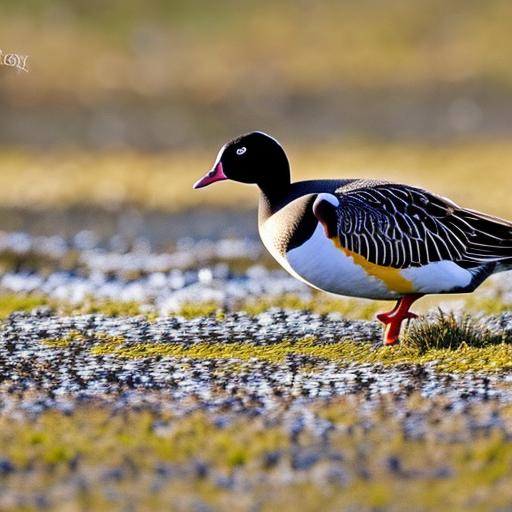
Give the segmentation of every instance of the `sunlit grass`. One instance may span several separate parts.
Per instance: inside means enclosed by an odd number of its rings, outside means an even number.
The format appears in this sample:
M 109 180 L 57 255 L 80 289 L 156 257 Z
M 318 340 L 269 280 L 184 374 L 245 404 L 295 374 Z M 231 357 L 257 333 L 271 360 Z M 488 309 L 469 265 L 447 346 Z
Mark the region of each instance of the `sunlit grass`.
M 48 305 L 49 301 L 44 295 L 36 294 L 29 294 L 31 295 L 7 293 L 9 294 L 0 294 L 0 320 L 5 318 L 14 312 L 30 312 L 39 307 Z
M 187 319 L 212 316 L 221 320 L 228 312 L 242 312 L 252 316 L 265 312 L 272 308 L 276 308 L 293 311 L 300 311 L 323 315 L 333 314 L 342 318 L 357 320 L 374 320 L 377 313 L 389 310 L 395 302 L 389 301 L 380 301 L 343 297 L 337 297 L 316 291 L 311 299 L 305 299 L 293 294 L 286 294 L 279 296 L 264 296 L 256 298 L 249 297 L 238 301 L 228 308 L 219 302 L 209 301 L 185 302 L 167 314 L 180 316 Z M 18 293 L 3 291 L 0 295 L 0 319 L 8 317 L 11 313 L 19 311 L 28 312 L 43 305 L 54 313 L 62 315 L 101 314 L 112 317 L 143 315 L 153 320 L 159 313 L 154 304 L 134 301 L 95 298 L 88 296 L 79 301 L 70 302 L 65 300 L 52 298 L 41 293 Z M 495 315 L 512 310 L 512 305 L 497 298 L 481 297 L 477 294 L 461 296 L 452 295 L 447 297 L 439 296 L 432 296 L 422 299 L 414 308 L 420 315 L 436 310 L 441 304 L 443 311 L 449 312 L 465 310 L 474 315 Z
M 13 313 L 20 312 L 32 312 L 42 307 L 51 314 L 70 315 L 102 314 L 110 317 L 129 316 L 134 316 L 141 315 L 144 309 L 139 303 L 132 301 L 117 301 L 105 298 L 97 299 L 90 297 L 85 297 L 82 301 L 73 303 L 63 300 L 58 300 L 47 296 L 41 293 L 22 293 L 4 292 L 0 294 L 0 320 L 4 319 Z M 154 312 L 150 311 L 146 313 L 146 318 L 154 318 Z
M 439 309 L 436 319 L 417 319 L 405 333 L 403 344 L 416 350 L 420 354 L 424 354 L 432 350 L 444 349 L 453 350 L 468 348 L 483 348 L 512 342 L 512 341 L 503 334 L 491 331 L 482 323 L 467 314 L 458 319 L 454 313 L 446 314 Z
M 370 343 L 346 340 L 325 344 L 314 338 L 307 338 L 293 342 L 285 340 L 267 345 L 257 345 L 250 342 L 217 343 L 205 341 L 189 346 L 180 344 L 143 342 L 125 345 L 121 339 L 105 340 L 91 348 L 91 354 L 99 356 L 110 356 L 125 359 L 137 359 L 166 357 L 189 360 L 229 360 L 240 363 L 252 361 L 264 361 L 268 363 L 281 364 L 289 357 L 302 357 L 299 367 L 315 372 L 314 362 L 324 360 L 342 365 L 359 364 L 383 365 L 391 367 L 399 365 L 429 365 L 440 373 L 477 372 L 493 373 L 512 369 L 512 344 L 508 343 L 493 344 L 486 341 L 482 345 L 474 346 L 465 343 L 463 338 L 459 338 L 459 345 L 447 348 L 448 340 L 458 336 L 458 332 L 444 332 L 445 338 L 435 338 L 431 340 L 434 346 L 424 349 L 425 342 L 414 346 L 412 341 L 392 347 L 376 346 Z M 57 347 L 67 346 L 65 340 L 49 340 L 44 343 Z M 472 339 L 467 338 L 468 343 L 472 343 Z
M 237 209 L 255 208 L 257 204 L 257 191 L 255 187 L 234 183 L 219 183 L 205 189 L 193 191 L 191 185 L 211 167 L 218 148 L 213 146 L 210 151 L 179 152 L 154 155 L 128 152 L 101 153 L 63 152 L 45 154 L 11 151 L 0 151 L 0 204 L 5 207 L 63 208 L 75 205 L 95 205 L 108 208 L 123 207 L 129 205 L 145 208 L 173 211 L 200 206 L 231 207 Z M 426 187 L 465 206 L 512 218 L 512 204 L 509 200 L 509 192 L 512 188 L 512 146 L 507 141 L 497 142 L 480 142 L 439 146 L 407 144 L 387 144 L 356 142 L 337 145 L 320 145 L 302 148 L 287 144 L 294 179 L 374 177 Z M 219 140 L 219 146 L 225 141 Z
M 390 303 L 383 301 L 376 301 L 361 299 L 337 297 L 333 295 L 320 292 L 315 292 L 311 299 L 305 300 L 293 294 L 286 294 L 281 296 L 269 297 L 248 298 L 236 305 L 236 308 L 246 312 L 251 315 L 256 315 L 268 310 L 270 308 L 279 308 L 289 310 L 305 311 L 322 315 L 333 313 L 345 318 L 372 320 L 378 312 L 390 307 Z

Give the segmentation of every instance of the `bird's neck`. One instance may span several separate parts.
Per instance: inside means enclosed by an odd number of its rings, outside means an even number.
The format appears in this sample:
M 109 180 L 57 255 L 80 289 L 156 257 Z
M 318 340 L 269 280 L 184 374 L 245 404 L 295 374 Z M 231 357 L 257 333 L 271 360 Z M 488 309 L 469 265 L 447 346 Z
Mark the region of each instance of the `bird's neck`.
M 256 183 L 260 190 L 259 214 L 260 222 L 274 213 L 286 203 L 286 197 L 288 196 L 291 185 L 291 172 L 288 160 L 284 151 L 280 150 L 280 152 L 267 162 L 265 172 L 260 174 L 260 179 Z
M 279 183 L 274 181 L 271 183 L 257 183 L 260 190 L 259 209 L 259 222 L 261 223 L 287 203 L 286 199 L 289 193 L 291 185 L 289 181 Z

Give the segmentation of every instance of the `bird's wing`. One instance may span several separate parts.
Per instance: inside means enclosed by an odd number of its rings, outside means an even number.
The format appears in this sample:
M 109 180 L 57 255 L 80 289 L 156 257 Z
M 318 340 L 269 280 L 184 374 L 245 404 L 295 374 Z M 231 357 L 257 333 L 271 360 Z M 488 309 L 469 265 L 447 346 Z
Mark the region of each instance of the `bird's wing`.
M 495 262 L 512 261 L 512 223 L 471 210 L 462 208 L 449 200 L 415 187 L 383 182 L 366 182 L 362 180 L 339 188 L 332 194 L 319 194 L 313 206 L 314 213 L 322 223 L 328 236 L 338 241 L 341 247 L 362 256 L 371 263 L 397 268 L 406 268 L 412 266 L 422 266 L 432 262 L 451 260 L 467 268 Z

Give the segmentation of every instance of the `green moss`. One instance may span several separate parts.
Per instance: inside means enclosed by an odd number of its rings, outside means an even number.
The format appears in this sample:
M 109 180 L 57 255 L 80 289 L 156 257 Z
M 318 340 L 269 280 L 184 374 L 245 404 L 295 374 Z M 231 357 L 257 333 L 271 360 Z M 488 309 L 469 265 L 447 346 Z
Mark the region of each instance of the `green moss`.
M 319 314 L 338 313 L 347 318 L 360 319 L 373 319 L 378 311 L 389 306 L 389 304 L 377 301 L 373 301 L 361 299 L 351 299 L 333 298 L 332 296 L 322 293 L 315 293 L 312 299 L 308 300 L 304 300 L 293 294 L 286 294 L 279 297 L 275 297 L 259 298 L 255 300 L 248 300 L 236 305 L 238 310 L 242 310 L 251 315 L 257 315 L 268 310 L 270 308 L 276 308 L 306 311 Z
M 68 348 L 71 342 L 68 338 L 64 338 L 57 339 L 51 338 L 45 339 L 40 342 L 50 347 L 57 348 Z
M 218 303 L 214 302 L 205 302 L 201 303 L 184 303 L 176 313 L 179 316 L 181 316 L 187 319 L 190 319 L 198 317 L 216 315 L 219 319 L 223 319 L 223 313 Z
M 203 341 L 192 344 L 165 342 L 126 342 L 122 336 L 114 337 L 104 333 L 96 333 L 94 340 L 88 341 L 78 332 L 72 331 L 62 338 L 42 340 L 43 344 L 57 348 L 64 349 L 74 342 L 82 343 L 83 350 L 90 350 L 93 355 L 132 358 L 170 357 L 181 359 L 214 359 L 231 360 L 234 364 L 232 370 L 237 371 L 236 363 L 254 360 L 263 360 L 278 365 L 291 356 L 308 356 L 300 362 L 304 371 L 315 371 L 317 362 L 325 360 L 342 365 L 353 363 L 366 364 L 380 364 L 390 366 L 404 364 L 429 365 L 441 372 L 460 372 L 471 371 L 494 372 L 512 369 L 512 341 L 501 334 L 490 331 L 468 316 L 458 321 L 454 316 L 440 313 L 436 320 L 416 320 L 404 334 L 402 343 L 391 348 L 366 342 L 343 339 L 327 343 L 312 337 L 261 344 L 249 342 L 215 342 Z M 220 318 L 222 313 L 217 310 L 217 314 Z
M 248 460 L 248 450 L 244 447 L 238 447 L 234 449 L 230 449 L 227 455 L 227 461 L 228 465 L 234 467 L 239 466 L 243 466 Z
M 359 354 L 361 348 L 365 351 L 371 349 L 369 345 L 353 343 L 349 341 L 329 344 L 318 343 L 314 338 L 305 338 L 297 341 L 283 341 L 266 345 L 258 345 L 250 342 L 222 343 L 203 342 L 190 345 L 185 345 L 177 343 L 145 343 L 125 344 L 116 340 L 109 340 L 92 348 L 92 353 L 96 355 L 114 355 L 125 358 L 140 358 L 158 356 L 198 359 L 233 359 L 243 361 L 254 359 L 264 360 L 275 363 L 283 362 L 290 355 L 299 355 L 310 356 L 322 359 L 337 360 L 342 360 L 349 354 Z
M 0 295 L 0 319 L 8 317 L 11 313 L 19 311 L 28 312 L 40 306 L 49 306 L 54 313 L 66 315 L 95 314 L 101 314 L 112 317 L 123 316 L 135 316 L 143 314 L 140 303 L 132 301 L 116 301 L 107 299 L 103 300 L 94 299 L 89 297 L 79 304 L 71 304 L 65 301 L 58 301 L 40 294 L 26 294 L 4 293 Z M 147 318 L 154 317 L 154 313 L 149 313 Z
M 44 296 L 35 294 L 22 294 L 6 293 L 0 295 L 0 318 L 7 318 L 12 312 L 21 311 L 27 312 L 41 306 L 52 306 L 51 302 Z
M 501 404 L 474 404 L 471 410 L 447 410 L 445 398 L 427 399 L 414 394 L 399 403 L 404 415 L 396 415 L 396 399 L 382 397 L 377 407 L 368 408 L 364 396 L 354 395 L 305 405 L 314 416 L 328 419 L 334 428 L 320 446 L 318 435 L 305 429 L 297 444 L 289 435 L 288 413 L 276 411 L 270 420 L 258 416 L 230 415 L 228 424 L 215 421 L 215 413 L 200 411 L 177 417 L 165 410 L 156 413 L 145 409 L 111 409 L 94 403 L 77 407 L 72 414 L 47 410 L 32 420 L 21 421 L 8 415 L 0 416 L 0 454 L 21 470 L 1 477 L 4 489 L 21 493 L 28 500 L 42 492 L 57 505 L 65 491 L 67 507 L 82 503 L 95 510 L 112 510 L 112 502 L 105 501 L 105 489 L 120 499 L 125 498 L 138 509 L 164 509 L 163 504 L 184 503 L 188 495 L 214 506 L 242 512 L 257 500 L 260 509 L 289 511 L 402 509 L 401 505 L 414 503 L 418 510 L 496 510 L 505 508 L 512 499 L 512 444 L 505 433 L 498 428 L 474 431 L 474 418 L 498 418 L 507 425 L 512 418 L 512 410 Z M 424 435 L 404 436 L 404 421 L 416 413 L 428 429 Z M 293 468 L 293 459 L 298 450 L 314 451 L 320 459 L 309 468 Z M 148 483 L 160 481 L 154 469 L 178 463 L 179 471 L 172 472 L 172 481 L 153 486 L 148 494 Z M 98 475 L 107 475 L 112 469 L 122 470 L 121 477 L 97 482 Z M 227 486 L 215 484 L 222 477 L 234 476 L 239 485 Z M 268 453 L 279 453 L 278 465 L 268 465 L 265 461 Z M 205 475 L 195 474 L 193 468 L 198 461 L 206 468 Z M 399 460 L 400 470 L 390 469 L 389 459 Z M 74 486 L 77 477 L 83 482 L 91 481 L 92 485 Z M 331 478 L 324 477 L 331 467 L 338 468 Z M 428 428 L 431 418 L 436 428 Z
M 406 364 L 432 364 L 438 371 L 449 372 L 478 371 L 498 371 L 512 368 L 512 345 L 505 344 L 485 347 L 476 347 L 462 346 L 455 349 L 434 349 L 424 352 L 406 345 L 393 347 L 376 347 L 368 343 L 347 341 L 322 344 L 313 339 L 303 339 L 295 342 L 284 341 L 267 345 L 256 345 L 252 343 L 200 343 L 190 346 L 178 344 L 150 343 L 139 343 L 128 345 L 115 341 L 108 341 L 95 346 L 91 350 L 94 355 L 111 355 L 124 358 L 169 357 L 199 359 L 231 359 L 239 361 L 262 360 L 278 364 L 283 362 L 288 356 L 295 355 L 307 356 L 321 360 L 326 360 L 342 364 L 348 363 L 393 365 Z
M 232 311 L 242 311 L 250 315 L 255 316 L 264 312 L 271 308 L 306 311 L 319 314 L 338 313 L 347 318 L 358 319 L 373 319 L 378 311 L 389 307 L 389 303 L 380 301 L 373 301 L 361 299 L 346 299 L 338 298 L 322 293 L 314 293 L 313 299 L 305 300 L 294 294 L 286 294 L 276 297 L 259 297 L 255 299 L 249 299 L 237 302 Z M 220 319 L 224 318 L 225 310 L 220 303 L 212 302 L 186 303 L 175 313 L 188 319 L 204 316 L 216 315 Z
M 76 305 L 65 304 L 61 304 L 59 310 L 64 314 L 74 315 L 87 314 L 101 314 L 112 317 L 125 316 L 137 316 L 142 314 L 141 308 L 140 304 L 134 301 L 117 301 L 109 299 L 97 299 L 89 297 L 81 303 Z
M 45 452 L 43 456 L 44 462 L 48 464 L 53 465 L 63 464 L 68 462 L 73 459 L 76 455 L 76 450 L 71 447 L 59 446 L 55 446 L 53 447 L 49 447 Z
M 441 314 L 437 320 L 431 322 L 421 321 L 408 331 L 402 344 L 392 347 L 376 346 L 367 342 L 354 342 L 350 340 L 342 340 L 330 343 L 324 343 L 314 338 L 305 338 L 295 341 L 285 340 L 275 343 L 260 345 L 249 342 L 220 343 L 214 342 L 202 342 L 191 345 L 185 345 L 177 343 L 135 343 L 127 344 L 120 338 L 113 339 L 108 337 L 90 349 L 94 355 L 112 355 L 123 358 L 168 357 L 198 359 L 227 359 L 239 361 L 262 360 L 277 364 L 282 363 L 288 357 L 293 355 L 308 356 L 314 360 L 326 360 L 341 364 L 351 363 L 393 365 L 408 364 L 431 365 L 440 372 L 459 372 L 472 371 L 493 372 L 512 369 L 512 344 L 506 342 L 502 336 L 486 330 L 467 318 L 458 323 L 453 316 Z M 311 360 L 303 364 L 312 365 Z
M 48 338 L 41 341 L 45 345 L 56 348 L 66 348 L 70 346 L 74 342 L 78 342 L 82 343 L 87 339 L 78 331 L 72 330 L 67 333 L 65 337 L 61 338 Z

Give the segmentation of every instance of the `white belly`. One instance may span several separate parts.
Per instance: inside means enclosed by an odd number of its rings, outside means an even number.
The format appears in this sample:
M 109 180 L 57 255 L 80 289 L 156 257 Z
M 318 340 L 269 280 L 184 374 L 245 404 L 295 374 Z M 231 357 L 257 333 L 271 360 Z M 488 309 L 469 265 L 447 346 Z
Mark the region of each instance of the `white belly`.
M 280 264 L 293 275 L 313 287 L 339 295 L 381 299 L 392 299 L 398 297 L 397 293 L 390 291 L 381 280 L 370 275 L 360 266 L 354 263 L 353 259 L 337 249 L 331 240 L 327 238 L 320 223 L 314 232 L 312 237 L 299 247 L 287 252 L 286 260 L 280 255 L 270 251 Z

